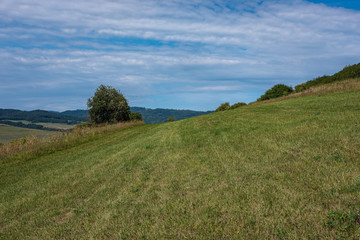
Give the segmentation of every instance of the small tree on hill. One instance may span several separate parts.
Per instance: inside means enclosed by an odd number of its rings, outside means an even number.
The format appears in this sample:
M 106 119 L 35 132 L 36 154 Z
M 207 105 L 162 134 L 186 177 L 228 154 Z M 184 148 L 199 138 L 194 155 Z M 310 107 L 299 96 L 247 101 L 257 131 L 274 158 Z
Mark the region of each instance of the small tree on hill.
M 231 109 L 235 109 L 241 107 L 248 105 L 247 104 L 243 102 L 239 102 L 234 104 L 229 108 Z
M 228 102 L 221 104 L 215 111 L 215 112 L 229 110 L 230 108 L 230 104 Z
M 126 98 L 118 91 L 110 86 L 100 85 L 97 89 L 93 97 L 88 100 L 87 105 L 89 108 L 88 112 L 89 112 L 90 121 L 96 124 L 103 123 L 110 123 L 128 121 L 130 120 L 130 109 L 127 102 Z
M 294 91 L 293 90 L 292 87 L 287 86 L 283 84 L 277 84 L 270 89 L 266 91 L 264 95 L 263 95 L 257 100 L 260 101 L 276 98 L 283 96 L 285 96 L 289 94 Z
M 170 116 L 167 121 L 170 122 L 171 122 L 175 121 L 174 117 Z

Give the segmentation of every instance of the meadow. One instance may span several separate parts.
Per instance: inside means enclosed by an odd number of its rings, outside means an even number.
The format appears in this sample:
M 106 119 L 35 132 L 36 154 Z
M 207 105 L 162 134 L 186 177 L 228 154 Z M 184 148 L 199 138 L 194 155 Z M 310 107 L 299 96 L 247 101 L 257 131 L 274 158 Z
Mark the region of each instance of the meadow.
M 12 140 L 25 137 L 28 136 L 35 136 L 39 138 L 43 138 L 48 137 L 54 134 L 56 134 L 56 132 L 47 131 L 43 130 L 39 130 L 33 129 L 23 128 L 5 125 L 0 124 L 0 143 L 8 143 Z
M 50 128 L 58 129 L 63 130 L 67 130 L 71 129 L 76 125 L 74 124 L 57 123 L 43 122 L 32 122 L 24 120 L 11 120 L 9 121 L 16 122 L 20 122 L 25 124 L 29 124 L 33 123 L 38 125 L 42 125 L 43 127 Z
M 347 89 L 346 91 L 328 94 L 319 94 L 268 102 L 169 123 L 131 125 L 90 135 L 83 134 L 84 140 L 78 140 L 52 151 L 41 150 L 35 154 L 26 154 L 32 150 L 24 148 L 22 154 L 4 155 L 0 163 L 0 239 L 360 239 L 360 89 Z
M 11 126 L 4 124 L 0 124 L 0 143 L 8 143 L 14 140 L 21 138 L 32 137 L 36 137 L 41 139 L 44 138 L 60 134 L 57 132 L 45 130 L 35 129 L 21 127 Z M 61 123 L 49 123 L 37 122 L 33 124 L 41 125 L 46 128 L 48 128 L 60 130 L 71 130 L 76 125 L 72 125 Z M 32 122 L 24 120 L 10 120 L 13 122 L 19 122 L 25 124 L 30 124 L 34 122 Z

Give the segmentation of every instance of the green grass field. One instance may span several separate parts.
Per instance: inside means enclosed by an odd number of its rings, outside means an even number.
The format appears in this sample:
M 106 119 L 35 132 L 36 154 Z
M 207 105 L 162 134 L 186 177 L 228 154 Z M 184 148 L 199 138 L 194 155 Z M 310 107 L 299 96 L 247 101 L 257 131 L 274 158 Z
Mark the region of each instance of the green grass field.
M 42 125 L 43 127 L 50 128 L 65 130 L 72 129 L 75 125 L 68 124 L 62 123 L 54 123 L 36 122 L 32 122 L 24 120 L 10 120 L 8 121 L 16 122 L 20 122 L 25 124 L 29 124 L 34 123 L 32 124 Z
M 71 129 L 76 125 L 72 125 L 60 123 L 43 123 L 39 122 L 41 123 L 35 123 L 41 125 L 47 128 L 52 128 L 56 129 L 67 130 Z
M 35 136 L 41 138 L 47 137 L 57 133 L 55 132 L 47 131 L 43 130 L 39 130 L 33 129 L 23 128 L 5 125 L 0 125 L 0 143 L 7 143 L 14 139 L 20 138 L 28 136 Z
M 30 159 L 4 159 L 0 161 L 0 239 L 360 239 L 360 91 L 355 92 L 297 98 L 226 111 L 170 123 L 138 126 L 104 134 L 92 140 L 68 149 Z
M 34 129 L 26 128 L 11 126 L 0 124 L 0 143 L 8 143 L 12 140 L 29 136 L 35 136 L 39 138 L 49 137 L 50 136 L 59 133 L 52 131 L 50 131 Z M 68 130 L 72 129 L 75 125 L 71 125 L 59 123 L 34 123 L 40 125 L 41 125 L 47 128 L 50 128 L 64 130 Z M 24 120 L 11 120 L 9 121 L 17 122 L 21 122 L 25 124 L 29 124 L 33 122 L 31 122 Z

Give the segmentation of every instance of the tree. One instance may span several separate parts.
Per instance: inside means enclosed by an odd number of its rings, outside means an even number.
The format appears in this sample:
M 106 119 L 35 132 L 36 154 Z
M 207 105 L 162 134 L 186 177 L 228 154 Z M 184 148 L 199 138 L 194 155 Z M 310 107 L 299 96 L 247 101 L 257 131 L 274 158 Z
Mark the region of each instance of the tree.
M 170 116 L 168 119 L 168 122 L 172 122 L 175 121 L 174 117 Z
M 283 96 L 285 96 L 289 94 L 294 91 L 293 90 L 292 87 L 287 86 L 283 84 L 277 84 L 270 89 L 266 91 L 264 95 L 263 95 L 257 100 L 260 101 L 276 98 Z
M 100 85 L 97 89 L 93 97 L 89 99 L 87 103 L 90 121 L 96 124 L 105 123 L 110 123 L 128 121 L 130 120 L 130 108 L 125 97 L 118 91 L 110 86 Z
M 221 104 L 215 111 L 215 112 L 229 110 L 230 108 L 230 104 L 228 102 Z
M 229 108 L 231 109 L 235 109 L 241 107 L 248 105 L 247 104 L 243 102 L 239 102 L 234 104 Z

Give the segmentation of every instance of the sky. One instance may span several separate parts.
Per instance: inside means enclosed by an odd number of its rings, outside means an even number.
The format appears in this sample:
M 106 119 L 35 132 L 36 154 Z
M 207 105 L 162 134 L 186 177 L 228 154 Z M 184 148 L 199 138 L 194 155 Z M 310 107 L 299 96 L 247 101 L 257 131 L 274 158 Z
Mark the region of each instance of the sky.
M 360 0 L 331 0 L 315 1 L 295 0 L 102 0 L 0 0 L 0 108 L 12 108 L 24 110 L 40 109 L 58 111 L 86 108 L 87 99 L 93 96 L 97 87 L 102 84 L 116 88 L 128 99 L 129 106 L 201 110 L 214 110 L 222 103 L 253 102 L 274 85 L 280 83 L 293 86 L 326 74 L 331 75 L 346 66 L 360 62 Z

